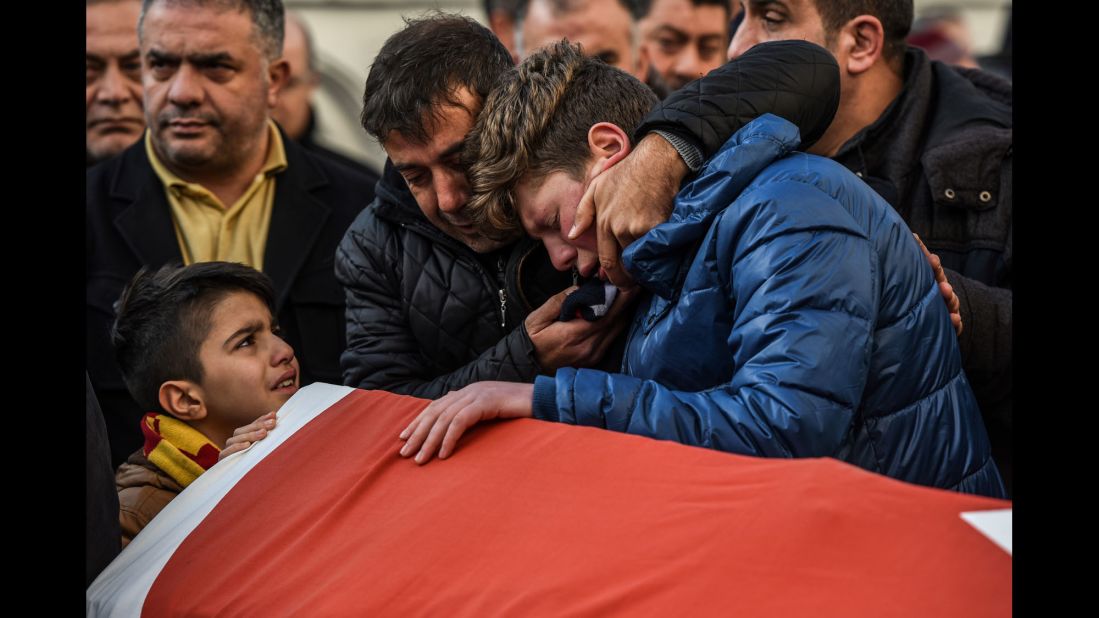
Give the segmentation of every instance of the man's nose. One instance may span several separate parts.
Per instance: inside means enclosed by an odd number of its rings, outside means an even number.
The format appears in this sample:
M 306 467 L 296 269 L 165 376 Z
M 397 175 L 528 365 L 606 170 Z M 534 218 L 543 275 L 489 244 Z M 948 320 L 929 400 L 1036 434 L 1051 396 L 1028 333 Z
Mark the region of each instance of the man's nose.
M 172 82 L 169 88 L 168 96 L 171 103 L 181 107 L 187 107 L 200 104 L 203 99 L 203 92 L 202 78 L 198 71 L 184 64 L 175 73 L 171 78 Z
M 701 58 L 696 46 L 692 43 L 684 46 L 681 52 L 677 56 L 673 68 L 674 73 L 679 77 L 685 81 L 692 81 L 702 76 L 704 72 Z
M 128 80 L 117 65 L 111 64 L 107 68 L 100 80 L 96 95 L 96 100 L 101 103 L 109 105 L 118 105 L 132 98 L 134 93 L 129 86 Z
M 731 41 L 727 51 L 727 59 L 732 60 L 740 56 L 758 42 L 758 37 L 746 21 L 743 21 L 737 29 L 736 33 Z
M 468 183 L 463 174 L 456 172 L 439 173 L 439 179 L 435 186 L 436 190 L 439 209 L 447 214 L 456 215 L 465 207 L 469 199 Z
M 559 241 L 549 243 L 545 243 L 549 256 L 554 267 L 560 271 L 568 271 L 576 264 L 577 254 L 577 250 L 569 245 Z

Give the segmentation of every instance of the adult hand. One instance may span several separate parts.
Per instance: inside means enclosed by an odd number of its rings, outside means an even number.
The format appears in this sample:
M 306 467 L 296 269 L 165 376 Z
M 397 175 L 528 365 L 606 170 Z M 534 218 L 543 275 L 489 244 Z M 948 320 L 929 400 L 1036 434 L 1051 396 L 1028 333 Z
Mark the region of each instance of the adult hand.
M 678 191 L 680 183 L 689 170 L 676 150 L 667 140 L 656 134 L 646 135 L 633 151 L 614 166 L 602 172 L 590 183 L 578 206 L 573 227 L 568 234 L 569 239 L 577 239 L 594 225 L 600 262 L 608 280 L 620 288 L 632 287 L 634 283 L 628 272 L 621 265 L 621 254 L 623 249 L 655 226 L 666 221 L 671 214 L 675 195 Z
M 960 313 L 960 301 L 947 279 L 939 257 L 929 251 L 917 234 L 913 233 L 926 258 L 933 269 L 935 278 L 939 285 L 940 292 L 948 309 L 957 337 L 961 336 L 964 327 Z
M 527 332 L 534 346 L 536 359 L 540 367 L 547 372 L 563 367 L 589 367 L 599 362 L 614 340 L 627 326 L 639 293 L 636 289 L 620 290 L 607 314 L 592 323 L 580 318 L 562 322 L 557 320 L 565 297 L 578 288 L 573 286 L 557 294 L 529 314 L 525 321 Z
M 499 418 L 532 417 L 533 384 L 504 382 L 479 382 L 450 393 L 428 405 L 400 434 L 399 438 L 406 441 L 399 452 L 402 457 L 409 457 L 415 454 L 414 461 L 421 465 L 429 461 L 437 450 L 439 459 L 445 459 L 453 452 L 460 436 L 478 422 Z
M 220 451 L 218 459 L 220 461 L 228 456 L 246 449 L 253 443 L 267 436 L 268 431 L 276 426 L 276 413 L 272 411 L 261 416 L 251 423 L 245 426 L 236 429 L 233 434 L 226 442 L 225 448 Z

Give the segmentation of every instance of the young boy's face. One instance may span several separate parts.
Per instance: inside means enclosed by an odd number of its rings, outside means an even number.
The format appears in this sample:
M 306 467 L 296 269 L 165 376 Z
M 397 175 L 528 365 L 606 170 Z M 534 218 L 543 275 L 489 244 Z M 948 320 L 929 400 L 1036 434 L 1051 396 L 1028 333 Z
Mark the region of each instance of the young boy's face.
M 275 334 L 273 319 L 266 305 L 256 296 L 247 292 L 232 292 L 216 304 L 212 312 L 209 331 L 199 350 L 199 358 L 204 374 L 201 385 L 209 420 L 232 430 L 252 422 L 260 415 L 276 410 L 298 390 L 299 366 L 291 346 Z
M 594 225 L 577 239 L 568 239 L 567 235 L 573 224 L 577 209 L 589 182 L 574 179 L 567 172 L 557 171 L 541 177 L 525 174 L 515 186 L 516 207 L 523 227 L 531 237 L 542 241 L 555 268 L 564 271 L 576 266 L 583 277 L 591 276 L 598 269 L 598 258 Z

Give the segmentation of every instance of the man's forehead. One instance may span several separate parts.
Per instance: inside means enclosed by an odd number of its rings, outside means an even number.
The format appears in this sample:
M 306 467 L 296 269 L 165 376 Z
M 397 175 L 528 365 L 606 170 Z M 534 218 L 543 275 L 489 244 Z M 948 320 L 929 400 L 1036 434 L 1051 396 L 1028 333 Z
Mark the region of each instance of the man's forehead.
M 150 44 L 170 45 L 174 47 L 185 45 L 193 49 L 210 48 L 212 42 L 218 41 L 220 46 L 238 48 L 248 47 L 260 53 L 257 36 L 251 14 L 247 9 L 214 5 L 184 6 L 172 3 L 158 2 L 148 8 L 138 34 L 143 48 Z
M 723 33 L 729 27 L 724 17 L 726 10 L 723 6 L 711 4 L 695 5 L 689 0 L 654 0 L 649 17 L 655 21 L 655 26 L 666 26 L 671 25 L 681 30 L 685 29 Z
M 93 37 L 124 37 L 132 40 L 136 47 L 137 35 L 137 21 L 140 10 L 140 4 L 135 1 L 123 1 L 92 4 L 87 6 L 86 19 L 86 34 L 89 39 Z
M 473 127 L 474 122 L 481 109 L 479 101 L 463 94 L 458 97 L 458 104 L 443 102 L 432 107 L 421 119 L 421 126 L 424 136 L 422 141 L 414 136 L 404 134 L 395 129 L 390 131 L 382 145 L 393 162 L 399 168 L 411 165 L 426 165 L 451 156 L 459 152 L 466 136 Z

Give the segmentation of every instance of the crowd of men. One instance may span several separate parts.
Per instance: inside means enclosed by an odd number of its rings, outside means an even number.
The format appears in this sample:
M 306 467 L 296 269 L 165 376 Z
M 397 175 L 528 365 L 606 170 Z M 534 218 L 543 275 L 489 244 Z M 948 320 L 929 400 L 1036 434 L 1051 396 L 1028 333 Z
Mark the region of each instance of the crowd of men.
M 90 425 L 102 423 L 111 470 L 158 469 L 153 451 L 171 438 L 149 421 L 182 420 L 224 457 L 275 427 L 268 414 L 226 439 L 226 425 L 210 430 L 204 391 L 179 384 L 203 385 L 203 368 L 176 367 L 220 324 L 219 296 L 195 314 L 163 313 L 148 333 L 183 319 L 178 342 L 163 346 L 153 335 L 126 338 L 128 315 L 145 315 L 134 285 L 159 268 L 230 261 L 266 275 L 248 306 L 286 345 L 243 343 L 269 353 L 271 389 L 285 395 L 316 380 L 435 399 L 402 435 L 401 454 L 423 462 L 452 454 L 463 431 L 484 418 L 528 417 L 596 426 L 737 453 L 783 457 L 830 456 L 913 483 L 1004 497 L 1011 488 L 1011 83 L 993 74 L 938 63 L 904 42 L 914 19 L 910 0 L 750 0 L 735 6 L 724 0 L 546 0 L 485 2 L 489 29 L 470 18 L 441 14 L 408 20 L 375 57 L 364 86 L 362 125 L 388 155 L 380 174 L 318 144 L 310 98 L 318 83 L 310 33 L 278 0 L 87 0 L 86 359 Z M 133 345 L 157 349 L 140 363 L 165 368 L 164 380 L 135 379 Z M 89 464 L 88 494 L 109 475 Z M 163 271 L 147 303 L 179 276 Z M 88 582 L 104 566 L 88 552 Z M 137 509 L 119 485 L 123 511 Z M 118 512 L 97 502 L 101 521 Z

